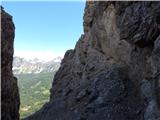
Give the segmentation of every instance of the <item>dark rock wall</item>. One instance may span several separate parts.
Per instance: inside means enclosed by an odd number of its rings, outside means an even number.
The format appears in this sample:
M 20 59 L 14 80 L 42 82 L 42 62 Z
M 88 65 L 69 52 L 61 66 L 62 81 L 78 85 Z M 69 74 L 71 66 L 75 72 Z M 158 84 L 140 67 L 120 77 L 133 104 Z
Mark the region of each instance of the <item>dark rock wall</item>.
M 80 38 L 77 43 L 74 50 L 68 50 L 65 55 L 59 70 L 55 76 L 51 91 L 50 102 L 46 103 L 39 111 L 25 119 L 28 120 L 160 120 L 160 65 L 160 14 L 160 2 L 115 2 L 111 1 L 101 2 L 91 1 L 86 3 L 86 6 L 84 16 L 84 33 Z
M 19 105 L 20 103 L 19 99 L 19 95 L 17 83 L 17 79 L 13 76 L 12 69 L 13 54 L 14 50 L 13 49 L 13 45 L 15 33 L 15 27 L 12 20 L 12 16 L 11 16 L 3 10 L 2 6 L 1 9 L 1 119 L 4 120 L 19 120 Z

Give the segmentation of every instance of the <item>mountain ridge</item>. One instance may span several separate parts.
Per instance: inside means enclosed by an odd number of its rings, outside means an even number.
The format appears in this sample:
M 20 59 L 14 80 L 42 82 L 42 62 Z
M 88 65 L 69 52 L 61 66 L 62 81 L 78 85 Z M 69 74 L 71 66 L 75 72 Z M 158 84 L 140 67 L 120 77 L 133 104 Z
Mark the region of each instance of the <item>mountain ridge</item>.
M 14 74 L 29 74 L 34 73 L 32 74 L 41 73 L 45 73 L 57 71 L 57 70 L 59 67 L 62 59 L 61 57 L 57 57 L 50 61 L 44 61 L 37 58 L 28 60 L 24 58 L 16 56 L 13 59 L 13 65 L 12 69 Z

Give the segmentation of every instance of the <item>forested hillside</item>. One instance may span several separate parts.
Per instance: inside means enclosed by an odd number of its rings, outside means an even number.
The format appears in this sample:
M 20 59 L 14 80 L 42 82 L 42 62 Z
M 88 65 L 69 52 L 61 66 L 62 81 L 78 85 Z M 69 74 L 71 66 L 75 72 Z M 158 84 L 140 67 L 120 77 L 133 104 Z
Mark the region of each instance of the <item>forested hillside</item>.
M 21 105 L 20 106 L 20 117 L 22 118 L 26 117 L 30 115 L 42 107 L 44 103 L 45 103 L 50 100 L 49 99 L 50 92 L 49 91 L 51 87 L 52 82 L 55 72 L 51 72 L 49 73 L 28 74 L 20 74 L 15 76 L 18 78 L 18 83 L 20 94 Z

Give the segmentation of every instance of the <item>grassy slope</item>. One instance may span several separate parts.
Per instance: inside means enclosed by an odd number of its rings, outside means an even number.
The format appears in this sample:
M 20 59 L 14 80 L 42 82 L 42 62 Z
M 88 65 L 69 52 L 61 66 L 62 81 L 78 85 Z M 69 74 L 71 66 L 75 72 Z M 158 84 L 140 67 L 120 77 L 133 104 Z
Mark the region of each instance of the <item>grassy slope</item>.
M 41 108 L 44 103 L 48 101 L 49 101 L 49 97 L 50 93 L 49 90 L 50 90 L 53 79 L 53 77 L 55 73 L 40 73 L 38 74 L 27 74 L 15 75 L 18 79 L 18 83 L 20 94 L 21 105 L 20 108 L 20 117 L 23 118 L 24 118 L 30 115 L 36 111 L 40 108 Z

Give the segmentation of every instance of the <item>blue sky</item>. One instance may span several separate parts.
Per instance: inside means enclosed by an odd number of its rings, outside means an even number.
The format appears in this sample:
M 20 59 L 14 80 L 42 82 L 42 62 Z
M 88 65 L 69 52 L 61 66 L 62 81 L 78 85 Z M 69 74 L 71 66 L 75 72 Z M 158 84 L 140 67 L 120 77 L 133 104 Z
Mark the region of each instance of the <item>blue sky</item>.
M 15 36 L 15 40 L 14 44 L 15 54 L 20 56 L 25 57 L 25 56 L 29 58 L 34 56 L 39 57 L 39 56 L 43 57 L 47 57 L 56 56 L 63 56 L 66 50 L 71 49 L 73 49 L 80 36 L 83 32 L 83 16 L 85 4 L 85 2 L 83 1 L 72 2 L 74 1 L 67 2 L 61 1 L 59 2 L 2 2 L 2 4 L 6 12 L 7 12 L 13 16 L 13 20 L 16 27 Z

